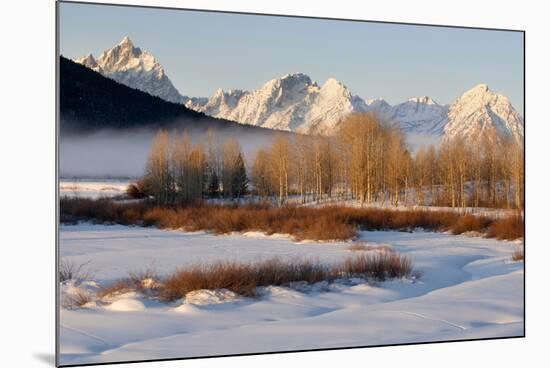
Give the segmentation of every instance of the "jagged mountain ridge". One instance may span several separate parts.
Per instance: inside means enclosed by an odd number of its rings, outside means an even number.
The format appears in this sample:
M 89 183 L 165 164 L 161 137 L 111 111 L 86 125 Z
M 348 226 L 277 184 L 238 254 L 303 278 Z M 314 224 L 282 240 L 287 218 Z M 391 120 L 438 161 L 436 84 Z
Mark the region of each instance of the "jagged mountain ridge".
M 304 73 L 294 73 L 270 80 L 257 89 L 249 91 L 235 89 L 227 91 L 219 89 L 209 98 L 191 98 L 181 95 L 166 75 L 163 68 L 150 53 L 134 46 L 129 38 L 125 37 L 119 44 L 107 50 L 97 59 L 90 54 L 75 61 L 122 84 L 145 92 L 171 102 L 182 103 L 187 107 L 210 116 L 259 127 L 310 134 L 333 134 L 343 118 L 352 113 L 374 111 L 386 119 L 399 124 L 402 131 L 410 137 L 418 135 L 429 136 L 439 139 L 448 139 L 458 135 L 474 139 L 492 126 L 502 134 L 511 136 L 519 141 L 523 139 L 523 119 L 504 95 L 492 93 L 486 85 L 479 85 L 466 92 L 450 105 L 440 105 L 427 96 L 415 97 L 393 106 L 382 99 L 365 100 L 351 93 L 347 87 L 333 77 L 320 86 Z
M 258 89 L 251 91 L 236 90 L 224 91 L 219 89 L 209 98 L 206 104 L 187 105 L 210 116 L 220 117 L 245 124 L 274 129 L 307 133 L 317 132 L 322 133 L 330 133 L 340 120 L 348 114 L 354 112 L 367 112 L 367 106 L 360 97 L 352 95 L 344 85 L 332 78 L 320 86 L 308 76 L 302 73 L 293 73 L 267 82 Z
M 226 92 L 220 89 L 216 91 L 207 103 L 191 105 L 189 107 L 208 115 L 252 125 L 275 129 L 308 133 L 332 134 L 336 131 L 341 120 L 349 114 L 356 112 L 375 112 L 388 121 L 399 124 L 400 129 L 407 135 L 412 136 L 418 135 L 431 136 L 438 139 L 449 139 L 458 135 L 468 138 L 476 138 L 492 126 L 501 134 L 510 136 L 519 141 L 523 140 L 523 119 L 504 95 L 492 92 L 486 85 L 479 85 L 466 92 L 449 105 L 440 105 L 428 96 L 414 97 L 402 103 L 393 106 L 382 99 L 376 99 L 364 101 L 361 97 L 353 95 L 348 88 L 334 78 L 330 78 L 321 86 L 302 73 L 294 73 L 269 81 L 254 91 L 232 90 Z

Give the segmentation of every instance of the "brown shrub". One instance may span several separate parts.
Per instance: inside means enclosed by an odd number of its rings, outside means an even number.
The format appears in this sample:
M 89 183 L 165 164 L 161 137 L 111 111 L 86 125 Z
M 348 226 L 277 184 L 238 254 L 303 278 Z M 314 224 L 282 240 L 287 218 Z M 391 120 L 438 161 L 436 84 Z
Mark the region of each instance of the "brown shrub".
M 182 298 L 191 291 L 203 289 L 227 289 L 244 296 L 256 296 L 256 287 L 274 285 L 285 285 L 292 282 L 303 281 L 311 284 L 322 281 L 332 281 L 337 278 L 361 277 L 376 280 L 384 280 L 389 278 L 404 277 L 410 276 L 412 269 L 411 259 L 392 252 L 371 255 L 362 255 L 358 257 L 346 259 L 343 263 L 330 266 L 318 262 L 304 261 L 284 261 L 276 258 L 254 264 L 230 262 L 222 262 L 214 264 L 197 264 L 187 268 L 178 270 L 164 281 L 161 293 L 162 298 L 169 301 Z
M 156 272 L 151 266 L 143 270 L 129 273 L 127 278 L 122 279 L 100 289 L 97 293 L 98 297 L 102 298 L 133 291 L 138 291 L 144 294 L 155 295 L 159 293 L 162 287 L 162 284 Z
M 132 291 L 137 290 L 138 284 L 133 283 L 130 279 L 124 279 L 123 280 L 119 280 L 105 287 L 103 287 L 96 293 L 99 298 L 107 297 Z
M 481 232 L 485 231 L 487 227 L 490 222 L 490 220 L 485 217 L 479 216 L 475 216 L 470 214 L 466 214 L 458 218 L 451 226 L 451 232 L 456 235 L 464 233 L 470 231 L 474 231 Z
M 58 269 L 59 275 L 59 282 L 65 282 L 63 281 L 73 280 L 79 282 L 90 279 L 91 278 L 91 274 L 89 270 L 87 270 L 88 262 L 81 264 L 77 264 L 69 260 L 60 260 Z
M 486 236 L 490 238 L 495 238 L 501 240 L 513 240 L 525 237 L 524 236 L 524 222 L 523 217 L 519 214 L 514 215 L 495 220 L 489 225 L 488 230 Z
M 458 219 L 460 215 L 454 212 L 448 211 L 410 210 L 403 211 L 387 209 L 365 208 L 365 209 L 341 207 L 327 207 L 326 209 L 336 217 L 348 222 L 353 223 L 367 230 L 392 230 L 409 231 L 418 228 L 441 231 L 448 229 L 450 225 Z
M 344 273 L 345 277 L 364 277 L 377 280 L 385 280 L 388 278 L 395 278 L 406 277 L 410 275 L 412 271 L 412 261 L 407 257 L 402 256 L 394 252 L 382 252 L 371 255 L 364 254 L 351 258 L 345 260 L 343 267 L 340 271 Z
M 162 292 L 163 299 L 170 300 L 174 300 L 185 296 L 188 292 L 203 289 L 227 289 L 246 296 L 254 296 L 256 284 L 252 267 L 248 265 L 227 262 L 210 265 L 203 265 L 197 264 L 186 269 L 182 269 L 170 276 L 165 280 Z
M 146 189 L 144 183 L 141 181 L 137 181 L 139 182 L 133 183 L 128 185 L 126 189 L 126 193 L 129 198 L 136 199 L 141 199 L 145 198 L 149 196 Z
M 105 199 L 96 200 L 84 199 L 61 199 L 61 221 L 71 223 L 82 220 L 93 221 L 99 223 L 117 223 L 127 225 L 134 224 L 161 228 L 210 231 L 219 234 L 224 234 L 232 232 L 259 231 L 269 234 L 278 233 L 290 234 L 297 240 L 345 240 L 355 237 L 358 228 L 369 230 L 388 230 L 409 231 L 419 228 L 434 231 L 451 231 L 456 234 L 471 231 L 486 232 L 487 236 L 502 239 L 513 239 L 523 236 L 523 221 L 521 216 L 496 220 L 483 216 L 476 216 L 449 211 L 410 210 L 400 211 L 389 209 L 363 208 L 352 208 L 340 206 L 329 206 L 318 208 L 300 207 L 296 206 L 274 207 L 264 204 L 220 206 L 201 203 L 185 206 L 159 207 L 148 202 L 138 203 L 118 203 Z
M 62 307 L 66 308 L 67 309 L 74 309 L 83 307 L 85 305 L 93 300 L 92 296 L 89 294 L 81 292 L 77 292 L 76 294 L 67 295 L 63 298 Z
M 512 255 L 512 260 L 515 261 L 523 261 L 524 259 L 524 249 L 522 248 L 514 251 Z
M 91 221 L 97 223 L 117 223 L 126 225 L 135 224 L 141 221 L 145 209 L 147 205 L 143 203 L 118 203 L 106 198 L 97 199 L 77 198 L 64 198 L 60 198 L 60 219 L 61 223 L 73 223 L 79 221 Z
M 316 218 L 312 216 L 306 218 L 293 228 L 291 234 L 295 234 L 295 238 L 298 240 L 304 240 L 309 239 L 322 241 L 335 240 L 346 240 L 356 236 L 357 232 L 355 225 L 344 222 L 341 222 L 329 216 L 324 215 Z

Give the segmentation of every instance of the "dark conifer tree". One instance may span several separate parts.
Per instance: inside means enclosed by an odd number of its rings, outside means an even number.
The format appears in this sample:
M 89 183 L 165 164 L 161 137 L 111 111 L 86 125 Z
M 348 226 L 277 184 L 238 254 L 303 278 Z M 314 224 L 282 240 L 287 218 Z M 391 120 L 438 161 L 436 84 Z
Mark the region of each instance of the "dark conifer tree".
M 233 193 L 235 197 L 239 198 L 243 195 L 247 194 L 248 190 L 248 186 L 249 180 L 247 176 L 244 161 L 240 152 L 238 155 L 232 180 Z
M 212 172 L 209 179 L 208 184 L 207 192 L 208 196 L 213 197 L 217 197 L 219 193 L 220 186 L 218 177 L 215 171 L 212 171 Z

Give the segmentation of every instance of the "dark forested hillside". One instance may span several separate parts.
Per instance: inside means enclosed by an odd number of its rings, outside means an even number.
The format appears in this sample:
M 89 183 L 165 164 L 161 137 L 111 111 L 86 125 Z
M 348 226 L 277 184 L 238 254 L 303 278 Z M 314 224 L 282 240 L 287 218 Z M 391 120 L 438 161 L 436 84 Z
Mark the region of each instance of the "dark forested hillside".
M 61 133 L 72 132 L 91 132 L 107 128 L 112 129 L 176 127 L 186 129 L 206 129 L 211 128 L 219 130 L 235 129 L 239 131 L 267 133 L 266 129 L 243 125 L 233 122 L 209 117 L 201 113 L 188 109 L 182 105 L 168 102 L 160 98 L 118 83 L 86 67 L 61 56 L 60 61 L 60 111 Z

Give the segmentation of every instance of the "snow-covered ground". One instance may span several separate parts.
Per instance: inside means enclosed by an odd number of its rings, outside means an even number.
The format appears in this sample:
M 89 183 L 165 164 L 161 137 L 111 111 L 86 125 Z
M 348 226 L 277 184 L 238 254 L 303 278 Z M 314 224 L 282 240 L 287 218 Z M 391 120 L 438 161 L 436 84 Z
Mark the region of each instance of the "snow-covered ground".
M 60 196 L 97 199 L 107 197 L 113 197 L 125 194 L 128 185 L 134 182 L 129 180 L 105 179 L 104 180 L 98 179 L 63 179 L 59 181 Z
M 226 291 L 199 291 L 176 303 L 166 304 L 132 293 L 115 298 L 112 304 L 71 310 L 61 309 L 60 347 L 62 364 L 88 363 L 292 350 L 511 336 L 523 335 L 523 262 L 511 262 L 511 255 L 518 244 L 489 239 L 424 232 L 361 232 L 359 240 L 374 245 L 384 245 L 413 258 L 415 268 L 423 273 L 419 281 L 397 280 L 371 284 L 356 280 L 352 283 L 320 284 L 307 288 L 267 287 L 257 299 L 243 298 Z M 61 226 L 60 254 L 62 259 L 77 264 L 85 264 L 95 283 L 106 284 L 127 275 L 128 271 L 138 271 L 152 266 L 162 275 L 188 264 L 221 260 L 251 261 L 271 257 L 312 259 L 333 263 L 356 253 L 349 250 L 350 243 L 297 243 L 285 236 L 267 236 L 256 233 L 217 236 L 201 232 L 191 233 L 144 228 L 80 224 L 75 226 Z M 94 282 L 86 283 L 88 290 L 96 287 Z M 71 286 L 65 285 L 62 290 L 70 293 Z
M 361 204 L 360 200 L 341 199 L 336 195 L 332 198 L 324 198 L 318 202 L 313 200 L 308 196 L 308 203 L 302 204 L 300 195 L 291 195 L 288 200 L 289 203 L 308 207 L 317 207 L 331 205 L 336 205 L 360 208 L 375 208 L 397 210 L 413 210 L 444 211 L 453 211 L 461 213 L 466 213 L 497 218 L 511 215 L 517 213 L 517 210 L 508 209 L 473 207 L 457 208 L 437 206 L 414 205 L 412 201 L 414 197 L 414 190 L 411 190 L 408 204 L 400 204 L 396 207 L 388 201 L 380 202 L 382 201 Z M 109 198 L 124 195 L 129 184 L 135 183 L 137 180 L 123 179 L 107 179 L 61 179 L 59 183 L 60 189 L 60 196 L 65 197 L 90 198 L 90 199 Z M 206 200 L 208 203 L 222 205 L 226 204 L 233 205 L 237 202 L 243 204 L 271 201 L 275 205 L 279 202 L 276 197 L 269 198 L 253 196 L 247 196 L 238 200 L 219 198 Z

